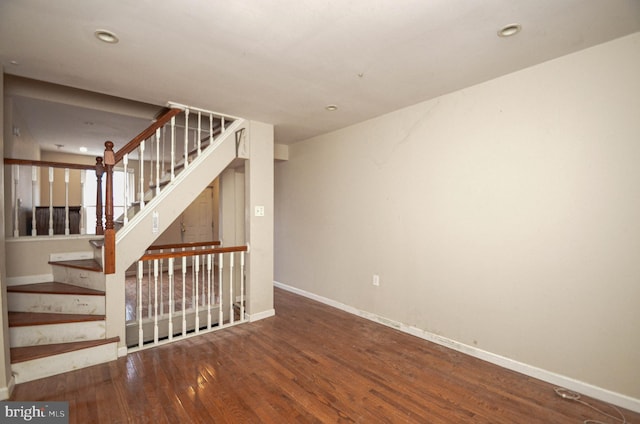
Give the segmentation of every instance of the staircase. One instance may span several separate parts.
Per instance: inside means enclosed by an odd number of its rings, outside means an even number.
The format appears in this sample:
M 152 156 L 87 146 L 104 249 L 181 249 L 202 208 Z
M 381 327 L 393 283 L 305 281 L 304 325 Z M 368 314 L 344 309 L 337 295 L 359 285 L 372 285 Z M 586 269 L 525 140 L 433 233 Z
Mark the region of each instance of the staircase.
M 11 358 L 11 367 L 17 384 L 116 359 L 119 338 L 105 338 L 105 280 L 100 262 L 94 258 L 94 252 L 81 252 L 62 255 L 55 255 L 49 263 L 53 272 L 53 281 L 7 287 L 8 299 Z
M 239 154 L 243 147 L 236 132 L 245 126 L 244 120 L 235 118 L 213 142 L 202 143 L 195 153 L 189 152 L 185 142 L 185 151 L 188 162 L 174 164 L 172 170 L 177 173 L 157 182 L 161 190 L 152 189 L 145 193 L 145 207 L 138 205 L 130 211 L 132 215 L 122 222 L 115 236 L 115 249 L 102 245 L 102 241 L 92 244 L 94 250 L 51 255 L 48 262 L 51 267 L 53 277 L 52 281 L 7 286 L 9 319 L 11 367 L 17 384 L 117 359 L 119 345 L 126 335 L 126 325 L 120 311 L 106 308 L 106 286 L 108 281 L 110 290 L 124 283 L 126 269 L 141 257 L 147 247 L 162 233 L 214 178 L 235 161 L 244 159 Z M 116 329 L 121 319 L 123 324 L 119 331 L 120 337 L 107 337 L 107 322 Z M 117 266 L 114 273 L 104 273 L 103 267 L 108 270 L 110 255 L 106 252 L 112 252 Z M 150 231 L 158 222 L 152 223 L 154 215 L 160 217 L 157 230 Z M 145 140 L 146 130 L 133 140 Z

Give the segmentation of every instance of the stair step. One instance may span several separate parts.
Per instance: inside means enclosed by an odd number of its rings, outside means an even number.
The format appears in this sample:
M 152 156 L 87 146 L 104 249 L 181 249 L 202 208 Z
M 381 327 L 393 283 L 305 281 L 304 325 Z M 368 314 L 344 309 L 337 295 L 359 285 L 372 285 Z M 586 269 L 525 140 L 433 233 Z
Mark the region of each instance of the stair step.
M 105 294 L 103 291 L 95 290 L 74 285 L 56 282 L 47 282 L 43 283 L 37 283 L 24 285 L 12 286 L 7 286 L 7 292 L 18 293 L 57 294 L 79 295 L 98 296 L 104 296 Z
M 10 350 L 12 364 L 46 357 L 50 356 L 79 350 L 106 344 L 119 342 L 119 337 L 114 337 L 114 338 L 86 341 L 33 346 L 12 348 Z
M 73 314 L 43 313 L 17 312 L 8 311 L 8 319 L 9 327 L 19 327 L 41 325 L 72 323 L 94 321 L 105 321 L 105 315 Z
M 95 248 L 101 249 L 104 245 L 104 239 L 102 238 L 100 239 L 93 239 L 88 242 Z
M 52 265 L 57 265 L 72 268 L 85 270 L 98 272 L 102 272 L 103 270 L 102 266 L 94 259 L 84 259 L 80 260 L 75 260 L 53 261 L 47 262 Z

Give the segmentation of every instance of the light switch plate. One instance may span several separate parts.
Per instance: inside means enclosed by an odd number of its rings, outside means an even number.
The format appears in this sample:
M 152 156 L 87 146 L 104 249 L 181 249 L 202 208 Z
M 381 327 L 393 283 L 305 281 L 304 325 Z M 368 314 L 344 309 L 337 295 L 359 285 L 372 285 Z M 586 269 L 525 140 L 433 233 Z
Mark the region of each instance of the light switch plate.
M 264 216 L 265 214 L 265 210 L 264 206 L 255 206 L 255 216 Z

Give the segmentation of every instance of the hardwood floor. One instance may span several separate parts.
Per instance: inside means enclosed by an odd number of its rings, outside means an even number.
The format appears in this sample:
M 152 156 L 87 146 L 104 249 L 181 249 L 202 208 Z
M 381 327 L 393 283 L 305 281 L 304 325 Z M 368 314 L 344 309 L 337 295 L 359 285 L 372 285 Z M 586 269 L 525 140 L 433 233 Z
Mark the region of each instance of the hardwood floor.
M 49 401 L 69 401 L 70 423 L 337 423 L 580 423 L 589 418 L 605 422 L 616 422 L 576 402 L 560 398 L 553 392 L 553 386 L 351 315 L 296 295 L 275 289 L 276 316 L 132 354 L 113 362 L 19 385 L 15 389 L 11 400 Z M 582 397 L 595 406 L 614 415 L 616 411 L 605 404 Z M 640 414 L 623 411 L 629 423 L 640 423 Z

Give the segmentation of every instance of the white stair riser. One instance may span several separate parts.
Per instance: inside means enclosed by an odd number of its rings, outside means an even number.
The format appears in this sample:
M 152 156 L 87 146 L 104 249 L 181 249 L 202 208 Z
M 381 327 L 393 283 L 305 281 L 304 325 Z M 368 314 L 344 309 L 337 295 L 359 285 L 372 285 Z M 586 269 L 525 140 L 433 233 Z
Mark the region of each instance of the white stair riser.
M 103 345 L 60 354 L 38 359 L 12 364 L 11 368 L 14 375 L 16 384 L 43 378 L 110 361 L 117 359 L 117 344 L 116 342 Z
M 62 282 L 82 287 L 103 291 L 105 290 L 105 281 L 104 274 L 97 272 L 56 265 L 52 265 L 54 280 L 58 282 Z
M 18 293 L 10 292 L 7 297 L 10 310 L 16 312 L 49 313 L 80 314 L 84 314 L 105 315 L 105 300 L 104 296 L 97 296 L 58 294 L 24 293 Z
M 104 339 L 106 337 L 105 324 L 104 320 L 94 321 L 72 323 L 11 327 L 10 332 L 11 347 L 20 347 L 61 343 L 80 341 Z

